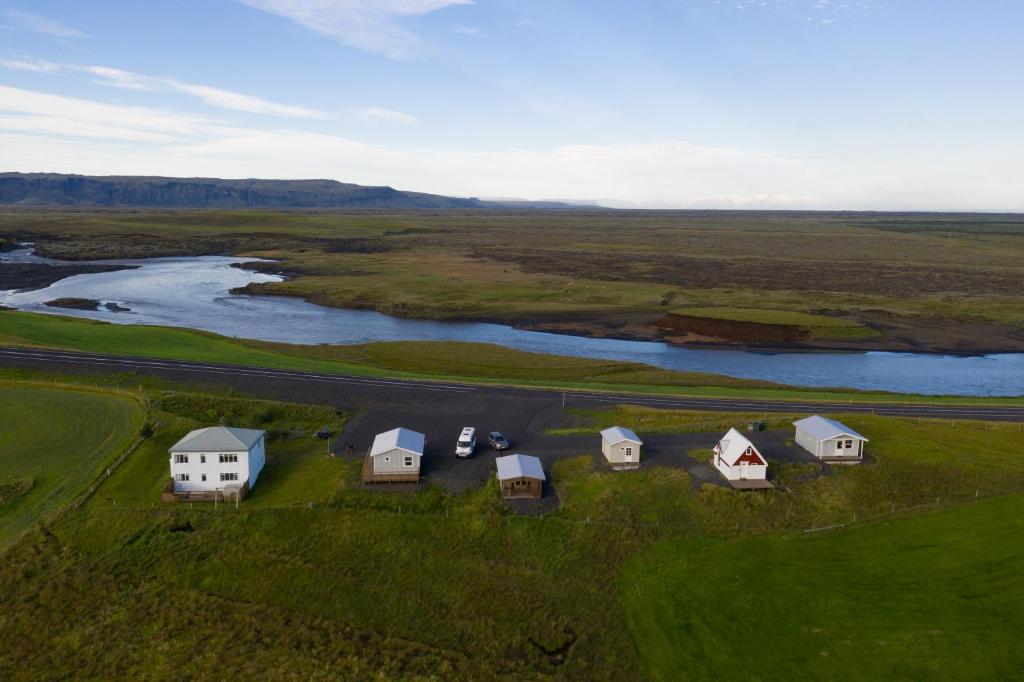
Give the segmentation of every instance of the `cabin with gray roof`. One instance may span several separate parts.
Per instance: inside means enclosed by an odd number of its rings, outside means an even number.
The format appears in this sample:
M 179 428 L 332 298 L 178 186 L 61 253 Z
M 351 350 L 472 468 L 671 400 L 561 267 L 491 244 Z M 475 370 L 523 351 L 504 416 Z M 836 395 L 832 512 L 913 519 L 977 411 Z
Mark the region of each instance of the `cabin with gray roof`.
M 731 428 L 713 448 L 712 464 L 733 488 L 742 490 L 767 489 L 774 487 L 767 479 L 768 462 L 755 445 L 745 436 L 734 428 Z
M 636 434 L 630 429 L 618 426 L 614 426 L 601 431 L 602 447 L 602 452 L 609 465 L 614 469 L 626 469 L 639 467 L 642 442 Z
M 863 460 L 864 445 L 868 439 L 843 423 L 817 415 L 793 422 L 795 429 L 795 442 L 820 460 L 835 463 L 857 463 Z
M 169 449 L 171 484 L 165 492 L 165 499 L 211 499 L 235 495 L 239 500 L 254 486 L 265 463 L 265 430 L 218 426 L 191 431 Z
M 543 487 L 546 477 L 540 459 L 534 456 L 519 454 L 515 454 L 496 458 L 497 478 L 503 499 L 540 498 L 543 494 Z
M 425 446 L 425 436 L 421 433 L 400 427 L 376 435 L 364 463 L 362 478 L 364 482 L 418 482 L 420 475 L 422 458 Z

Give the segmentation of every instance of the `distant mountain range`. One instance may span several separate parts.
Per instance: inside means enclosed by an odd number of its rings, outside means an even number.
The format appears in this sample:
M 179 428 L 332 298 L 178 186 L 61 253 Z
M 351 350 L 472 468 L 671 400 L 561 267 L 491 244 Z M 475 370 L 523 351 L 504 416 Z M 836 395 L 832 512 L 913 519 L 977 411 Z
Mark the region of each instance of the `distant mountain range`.
M 519 208 L 554 209 L 579 207 L 568 203 L 547 201 L 534 202 L 511 200 L 488 201 L 397 190 L 390 187 L 364 186 L 328 180 L 276 180 L 254 179 L 181 178 L 147 176 L 92 176 L 38 173 L 0 173 L 0 205 L 41 206 L 186 208 L 233 209 L 245 208 L 268 209 L 303 208 L 400 209 Z

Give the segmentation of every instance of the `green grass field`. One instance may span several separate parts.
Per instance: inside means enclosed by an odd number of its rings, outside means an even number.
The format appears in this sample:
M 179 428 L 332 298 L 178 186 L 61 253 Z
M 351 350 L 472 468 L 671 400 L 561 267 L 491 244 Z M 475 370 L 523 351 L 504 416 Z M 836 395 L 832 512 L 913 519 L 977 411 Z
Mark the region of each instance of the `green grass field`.
M 953 680 L 1018 678 L 1024 670 L 1024 617 L 1024 554 L 1019 539 L 1024 531 L 1024 494 L 943 512 L 819 537 L 795 536 L 730 540 L 679 540 L 662 543 L 628 562 L 620 579 L 631 636 L 653 680 L 789 679 L 844 680 L 910 679 Z
M 142 411 L 137 401 L 123 395 L 93 391 L 50 388 L 37 385 L 2 382 L 0 386 L 0 412 L 3 416 L 3 426 L 0 432 L 0 491 L 0 550 L 7 546 L 34 524 L 51 518 L 62 506 L 77 496 L 100 471 L 127 448 L 137 436 L 142 425 Z
M 312 431 L 325 424 L 338 430 L 347 418 L 326 407 L 295 405 L 150 383 L 137 388 L 147 398 L 151 428 L 146 439 L 81 508 L 67 513 L 3 551 L 0 574 L 0 679 L 51 677 L 211 677 L 441 679 L 634 679 L 645 670 L 657 680 L 678 648 L 676 642 L 637 644 L 636 600 L 666 600 L 657 589 L 671 589 L 673 600 L 709 598 L 703 569 L 700 584 L 677 580 L 678 557 L 659 559 L 673 547 L 732 547 L 744 543 L 766 543 L 756 556 L 779 562 L 795 530 L 887 513 L 895 500 L 903 516 L 919 513 L 910 508 L 941 495 L 943 507 L 972 499 L 979 488 L 985 494 L 1023 488 L 1019 424 L 950 424 L 850 415 L 843 419 L 871 436 L 871 463 L 812 480 L 785 479 L 790 491 L 744 496 L 713 486 L 695 490 L 685 471 L 653 467 L 627 473 L 609 473 L 585 455 L 557 463 L 551 473 L 562 507 L 542 519 L 509 516 L 492 485 L 454 495 L 432 486 L 402 493 L 356 486 L 359 463 L 330 459 Z M 268 430 L 268 462 L 258 485 L 240 507 L 160 503 L 158 494 L 167 474 L 167 447 L 192 428 L 223 422 Z M 964 584 L 1014 551 L 1013 535 L 1001 535 L 994 517 L 982 517 L 985 531 L 963 530 L 967 553 L 947 552 L 943 573 L 925 587 Z M 977 638 L 968 609 L 963 618 L 941 621 L 947 642 L 975 643 L 998 663 L 1013 665 L 1001 638 L 990 646 Z M 855 643 L 887 641 L 894 652 L 931 651 L 911 638 L 893 638 L 882 614 L 858 619 L 864 635 Z M 882 579 L 902 557 L 880 540 L 867 555 L 855 546 L 833 562 L 873 557 L 879 568 L 860 572 Z M 873 669 L 850 653 L 830 649 L 836 677 L 859 678 Z M 649 414 L 652 427 L 686 429 L 700 421 L 690 413 Z M 732 641 L 713 640 L 701 655 L 709 667 L 732 651 Z M 737 619 L 749 618 L 749 602 L 728 591 L 721 597 Z M 946 536 L 918 529 L 905 533 L 922 547 L 940 546 Z M 795 571 L 768 585 L 781 601 L 785 588 L 799 589 Z M 642 606 L 659 628 L 674 627 L 676 615 Z M 1020 595 L 1007 586 L 1004 634 L 1019 626 L 1008 609 Z M 883 529 L 939 517 L 928 515 L 905 522 L 885 515 Z M 800 660 L 802 670 L 821 672 L 821 662 Z M 975 518 L 981 505 L 962 506 L 963 518 Z M 55 386 L 46 390 L 77 395 L 83 388 Z M 897 572 L 898 583 L 912 592 L 915 584 Z M 834 604 L 859 597 L 852 589 Z

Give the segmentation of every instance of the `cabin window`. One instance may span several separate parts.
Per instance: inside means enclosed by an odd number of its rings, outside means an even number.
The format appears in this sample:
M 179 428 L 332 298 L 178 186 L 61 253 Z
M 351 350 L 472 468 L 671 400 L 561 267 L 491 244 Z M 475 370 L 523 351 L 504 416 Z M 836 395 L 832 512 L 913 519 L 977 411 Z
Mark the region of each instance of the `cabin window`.
M 845 446 L 848 449 L 852 449 L 853 447 L 853 441 L 851 440 L 847 440 Z
M 233 472 L 229 473 L 220 473 L 220 481 L 224 482 L 225 481 L 238 481 L 238 474 Z
M 632 457 L 632 447 L 626 447 L 624 451 L 625 451 L 625 457 L 628 458 Z
M 219 463 L 238 463 L 238 454 L 219 454 Z
M 405 456 L 404 459 L 404 466 L 408 467 L 412 467 L 414 463 L 413 462 L 413 457 L 411 456 Z
M 840 450 L 844 449 L 844 441 L 841 440 L 836 442 L 836 450 Z
M 174 462 L 178 464 L 186 464 L 190 461 L 187 454 L 174 454 Z
M 175 476 L 176 480 L 181 482 L 185 482 L 189 481 L 190 477 L 190 475 L 186 473 L 180 473 Z

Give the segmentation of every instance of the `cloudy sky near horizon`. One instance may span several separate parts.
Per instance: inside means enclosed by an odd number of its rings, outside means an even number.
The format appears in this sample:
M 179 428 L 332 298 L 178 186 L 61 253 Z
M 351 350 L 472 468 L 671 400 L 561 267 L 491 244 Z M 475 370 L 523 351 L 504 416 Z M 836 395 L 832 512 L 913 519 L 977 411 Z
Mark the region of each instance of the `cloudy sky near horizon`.
M 0 170 L 222 177 L 324 178 L 462 196 L 582 200 L 631 207 L 792 208 L 1024 211 L 1024 41 L 1024 3 L 1017 0 L 263 0 L 185 0 L 138 3 L 121 0 L 0 0 Z

